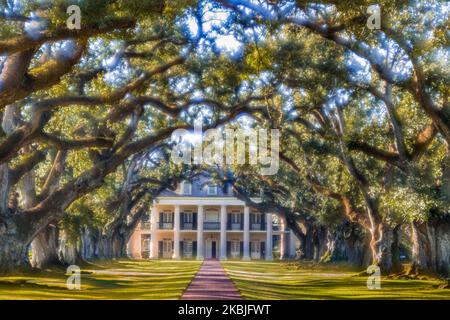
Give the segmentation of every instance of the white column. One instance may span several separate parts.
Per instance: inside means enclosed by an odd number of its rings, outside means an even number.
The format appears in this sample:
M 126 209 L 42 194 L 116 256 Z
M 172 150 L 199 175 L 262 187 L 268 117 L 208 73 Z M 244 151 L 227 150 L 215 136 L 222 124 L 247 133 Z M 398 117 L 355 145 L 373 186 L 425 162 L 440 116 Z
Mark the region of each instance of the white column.
M 158 251 L 157 230 L 157 218 L 158 214 L 156 206 L 152 206 L 151 211 L 151 234 L 150 255 L 150 259 L 154 259 L 158 258 Z
M 197 260 L 202 260 L 204 259 L 203 255 L 204 249 L 203 224 L 204 226 L 204 216 L 203 205 L 199 205 L 198 207 L 197 220 Z
M 250 255 L 249 251 L 250 243 L 250 209 L 248 206 L 244 206 L 244 222 L 243 247 L 243 260 L 250 260 Z
M 273 248 L 272 237 L 273 233 L 272 226 L 272 215 L 273 214 L 270 213 L 266 214 L 266 232 L 265 255 L 265 259 L 268 260 L 273 260 L 273 253 L 272 255 Z
M 179 205 L 175 205 L 174 218 L 174 250 L 172 258 L 175 259 L 179 259 L 180 257 L 180 207 Z
M 226 236 L 227 218 L 226 206 L 222 204 L 221 208 L 220 223 L 220 260 L 226 260 L 226 256 L 227 252 L 226 251 L 226 244 L 227 240 Z
M 284 217 L 279 217 L 280 225 L 280 244 L 279 249 L 280 247 L 280 260 L 282 260 L 286 259 L 286 238 L 285 231 L 286 227 L 286 222 Z
M 295 258 L 296 256 L 296 236 L 292 230 L 291 229 L 289 236 L 290 237 L 289 246 L 290 258 Z

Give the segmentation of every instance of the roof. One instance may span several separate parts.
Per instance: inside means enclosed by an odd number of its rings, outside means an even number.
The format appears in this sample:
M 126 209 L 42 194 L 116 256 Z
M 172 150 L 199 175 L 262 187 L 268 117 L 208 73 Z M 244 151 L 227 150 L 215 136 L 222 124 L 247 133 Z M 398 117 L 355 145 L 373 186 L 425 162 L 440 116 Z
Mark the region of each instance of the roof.
M 163 191 L 158 195 L 161 197 L 204 197 L 213 198 L 234 197 L 232 189 L 227 182 L 225 185 L 221 184 L 219 185 L 211 180 L 210 176 L 206 173 L 202 173 L 202 174 L 196 177 L 192 180 L 186 182 L 191 183 L 191 194 L 182 194 L 182 188 L 183 184 L 181 183 L 178 184 L 177 190 L 174 191 L 167 189 Z M 217 195 L 208 195 L 208 185 L 217 185 Z

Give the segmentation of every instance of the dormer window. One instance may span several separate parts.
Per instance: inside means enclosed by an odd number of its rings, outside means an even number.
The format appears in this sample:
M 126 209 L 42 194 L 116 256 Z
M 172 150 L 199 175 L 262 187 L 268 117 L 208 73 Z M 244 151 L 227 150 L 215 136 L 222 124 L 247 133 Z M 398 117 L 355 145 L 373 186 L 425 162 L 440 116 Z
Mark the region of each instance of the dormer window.
M 192 184 L 188 182 L 183 182 L 181 185 L 181 193 L 184 195 L 191 195 L 192 193 Z
M 229 184 L 227 188 L 227 191 L 228 195 L 232 196 L 234 194 L 233 189 L 233 188 L 232 184 Z
M 207 194 L 210 195 L 217 195 L 217 186 L 215 185 L 208 185 L 207 190 Z

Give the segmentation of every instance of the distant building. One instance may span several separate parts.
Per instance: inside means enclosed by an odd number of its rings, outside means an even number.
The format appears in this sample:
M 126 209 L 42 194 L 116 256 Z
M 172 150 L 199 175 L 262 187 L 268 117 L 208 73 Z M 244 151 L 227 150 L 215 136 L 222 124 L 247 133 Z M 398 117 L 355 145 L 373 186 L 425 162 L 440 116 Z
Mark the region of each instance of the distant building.
M 176 191 L 166 190 L 154 201 L 150 214 L 144 218 L 133 234 L 128 245 L 130 255 L 134 258 L 148 259 L 167 258 L 177 259 L 184 258 L 208 259 L 215 258 L 219 259 L 236 258 L 245 260 L 256 259 L 272 260 L 275 252 L 277 256 L 285 258 L 295 257 L 296 238 L 292 231 L 287 229 L 283 220 L 278 218 L 273 214 L 263 214 L 245 205 L 245 203 L 234 196 L 231 186 L 222 187 L 211 183 L 208 176 L 203 175 L 192 181 L 187 181 L 180 183 Z

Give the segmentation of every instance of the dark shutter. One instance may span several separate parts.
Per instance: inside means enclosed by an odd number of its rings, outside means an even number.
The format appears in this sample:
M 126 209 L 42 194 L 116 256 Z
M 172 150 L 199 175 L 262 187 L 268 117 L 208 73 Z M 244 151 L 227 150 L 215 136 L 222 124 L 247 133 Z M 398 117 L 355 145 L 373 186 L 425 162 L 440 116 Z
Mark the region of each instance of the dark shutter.
M 184 242 L 182 241 L 180 241 L 180 257 L 184 257 Z
M 193 250 L 192 248 L 193 254 L 193 258 L 196 258 L 197 256 L 197 241 L 193 241 Z
M 159 241 L 158 244 L 158 257 L 161 258 L 162 258 L 163 254 L 163 241 Z
M 232 216 L 229 212 L 227 215 L 227 229 L 230 230 L 231 230 L 232 220 Z
M 174 250 L 174 241 L 172 241 L 172 250 Z
M 184 225 L 186 222 L 186 217 L 185 213 L 181 212 L 183 213 L 180 213 L 180 228 L 182 231 L 185 227 L 185 225 Z
M 261 230 L 265 230 L 267 229 L 266 226 L 266 216 L 265 214 L 261 214 Z
M 244 214 L 240 214 L 239 216 L 240 222 L 240 229 L 243 230 L 243 221 L 244 219 L 243 218 Z
M 265 242 L 260 242 L 261 247 L 260 248 L 261 255 L 261 259 L 264 259 L 265 255 Z
M 243 255 L 243 241 L 240 241 L 240 256 L 242 259 Z
M 226 246 L 227 257 L 230 257 L 231 255 L 231 242 L 229 241 L 227 241 Z
M 195 212 L 194 211 L 192 220 L 193 224 L 193 229 L 196 230 L 197 230 L 197 213 Z
M 161 211 L 159 214 L 159 227 L 161 228 L 163 221 L 163 214 Z

